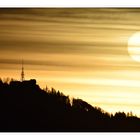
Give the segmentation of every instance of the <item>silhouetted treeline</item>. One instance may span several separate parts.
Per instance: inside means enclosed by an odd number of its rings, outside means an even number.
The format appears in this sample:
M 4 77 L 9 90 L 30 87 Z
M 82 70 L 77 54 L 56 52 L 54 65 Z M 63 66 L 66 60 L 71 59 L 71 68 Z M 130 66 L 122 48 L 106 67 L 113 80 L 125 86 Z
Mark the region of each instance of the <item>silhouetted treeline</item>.
M 47 89 L 43 90 L 36 84 L 36 80 L 25 81 L 21 82 L 17 81 L 3 82 L 0 79 L 0 131 L 3 132 L 119 132 L 136 131 L 140 132 L 140 119 L 130 113 L 126 115 L 124 112 L 119 112 L 114 115 L 112 115 L 104 111 L 100 108 L 94 107 L 84 101 L 80 99 L 74 99 L 70 100 L 68 96 L 66 96 L 62 93 L 52 88 L 51 90 Z

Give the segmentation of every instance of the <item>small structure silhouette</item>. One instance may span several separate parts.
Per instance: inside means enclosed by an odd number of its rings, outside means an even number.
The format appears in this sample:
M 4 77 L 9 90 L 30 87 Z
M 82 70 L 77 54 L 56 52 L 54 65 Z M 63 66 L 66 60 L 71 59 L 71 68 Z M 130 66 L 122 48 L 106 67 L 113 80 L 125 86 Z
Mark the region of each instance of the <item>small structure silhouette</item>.
M 22 83 L 25 79 L 24 75 L 25 77 L 24 70 L 23 61 L 22 59 L 22 64 L 21 77 L 21 81 Z

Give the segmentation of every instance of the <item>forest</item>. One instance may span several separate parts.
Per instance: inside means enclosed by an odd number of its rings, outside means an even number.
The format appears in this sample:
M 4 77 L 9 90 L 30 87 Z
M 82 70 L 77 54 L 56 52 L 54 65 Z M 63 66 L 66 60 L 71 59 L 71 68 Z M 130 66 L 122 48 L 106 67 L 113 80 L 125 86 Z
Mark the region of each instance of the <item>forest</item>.
M 12 80 L 8 82 L 6 81 L 0 80 L 0 132 L 140 132 L 140 118 L 139 118 L 131 113 L 117 112 L 113 115 L 105 111 L 99 107 L 95 107 L 89 104 L 81 99 L 70 99 L 69 96 L 66 96 L 61 92 L 54 89 L 55 88 L 49 89 L 46 86 L 46 89 L 41 89 L 37 84 L 35 78 L 30 80 L 21 82 L 22 81 L 18 81 Z

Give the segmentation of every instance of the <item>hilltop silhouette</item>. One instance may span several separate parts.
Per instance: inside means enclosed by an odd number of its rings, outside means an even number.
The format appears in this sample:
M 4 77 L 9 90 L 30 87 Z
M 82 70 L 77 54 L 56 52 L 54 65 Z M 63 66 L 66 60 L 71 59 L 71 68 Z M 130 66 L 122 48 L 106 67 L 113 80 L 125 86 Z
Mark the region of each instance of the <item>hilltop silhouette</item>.
M 53 88 L 50 90 L 47 88 L 43 90 L 36 84 L 36 80 L 32 79 L 32 80 L 20 82 L 21 81 L 16 81 L 4 82 L 0 79 L 0 132 L 130 132 L 140 132 L 140 118 L 132 115 L 131 113 L 126 115 L 124 112 L 118 112 L 114 115 L 108 113 L 102 110 L 101 108 L 92 106 L 86 102 L 80 99 L 74 99 L 70 100 L 70 98 L 59 91 L 57 91 Z

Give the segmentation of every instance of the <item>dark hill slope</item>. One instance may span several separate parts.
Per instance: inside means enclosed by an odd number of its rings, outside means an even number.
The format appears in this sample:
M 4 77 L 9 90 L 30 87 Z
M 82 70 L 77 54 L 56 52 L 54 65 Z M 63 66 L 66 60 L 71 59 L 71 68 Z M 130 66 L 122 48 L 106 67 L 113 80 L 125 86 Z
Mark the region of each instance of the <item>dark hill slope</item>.
M 128 116 L 124 113 L 117 113 L 113 116 L 105 112 L 101 109 L 96 107 L 93 107 L 86 102 L 80 99 L 73 99 L 71 103 L 69 97 L 64 95 L 58 91 L 55 91 L 55 89 L 50 90 L 43 90 L 37 85 L 35 80 L 28 81 L 21 82 L 17 81 L 12 81 L 8 84 L 0 81 L 0 131 L 3 132 L 84 132 L 88 131 L 93 132 L 99 132 L 106 131 L 110 132 L 117 131 L 117 132 L 136 131 L 140 132 L 140 119 L 136 117 L 132 116 Z

